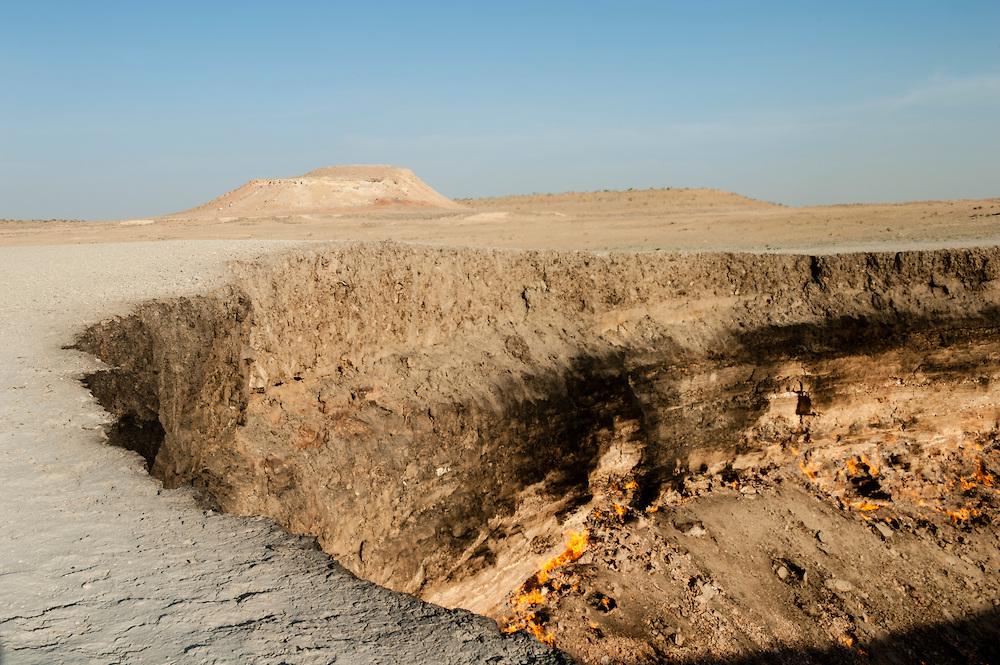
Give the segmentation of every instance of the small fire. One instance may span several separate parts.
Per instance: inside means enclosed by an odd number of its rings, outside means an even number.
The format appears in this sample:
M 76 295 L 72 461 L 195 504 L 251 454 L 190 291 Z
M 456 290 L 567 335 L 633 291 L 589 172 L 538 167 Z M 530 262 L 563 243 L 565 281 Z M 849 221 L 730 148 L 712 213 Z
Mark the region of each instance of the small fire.
M 614 510 L 619 517 L 622 518 L 624 517 L 627 511 L 626 507 L 616 503 L 614 506 Z
M 534 590 L 527 593 L 519 595 L 513 599 L 513 604 L 516 610 L 520 610 L 530 605 L 537 604 L 541 604 L 545 602 L 545 597 L 539 590 Z
M 799 462 L 799 468 L 803 474 L 813 481 L 817 480 L 817 474 L 822 468 L 820 464 L 814 462 L 807 465 L 804 459 Z
M 879 469 L 873 464 L 869 460 L 866 455 L 862 454 L 860 456 L 860 461 L 868 467 L 868 472 L 872 477 L 879 475 Z
M 538 573 L 536 573 L 535 578 L 540 585 L 549 579 L 548 573 L 555 569 L 577 560 L 582 556 L 586 549 L 589 539 L 589 531 L 586 529 L 580 532 L 568 532 L 569 540 L 566 550 L 559 555 L 543 563 Z
M 973 477 L 976 482 L 989 487 L 994 487 L 994 475 L 985 473 L 985 469 L 981 457 L 976 457 L 976 472 Z
M 638 483 L 636 481 L 632 480 L 628 482 L 627 482 L 624 487 L 625 490 L 632 490 L 637 488 L 638 487 Z
M 551 644 L 554 640 L 553 635 L 545 632 L 543 624 L 539 619 L 534 607 L 543 605 L 549 601 L 546 590 L 543 585 L 547 584 L 556 591 L 563 588 L 563 584 L 550 580 L 550 572 L 579 559 L 586 550 L 589 540 L 589 531 L 585 529 L 580 532 L 568 532 L 569 540 L 565 551 L 543 563 L 539 571 L 521 586 L 521 592 L 508 600 L 515 615 L 502 630 L 506 633 L 512 633 L 522 629 L 531 633 L 544 643 Z M 572 584 L 571 589 L 575 591 L 579 588 Z
M 535 613 L 529 613 L 513 621 L 503 629 L 505 633 L 512 633 L 521 630 L 525 630 L 533 634 L 542 642 L 548 644 L 552 644 L 554 640 L 554 635 L 545 632 L 543 626 L 535 621 L 536 617 Z
M 848 458 L 844 460 L 845 465 L 850 476 L 858 476 L 866 473 L 873 477 L 880 475 L 878 467 L 873 464 L 865 454 L 861 454 L 858 458 Z M 868 469 L 862 469 L 862 465 Z
M 872 511 L 885 507 L 882 505 L 876 504 L 863 500 L 855 503 L 850 504 L 850 508 L 855 509 L 861 511 Z
M 949 516 L 956 525 L 978 516 L 981 513 L 976 508 L 961 508 L 955 511 L 947 510 L 943 511 Z

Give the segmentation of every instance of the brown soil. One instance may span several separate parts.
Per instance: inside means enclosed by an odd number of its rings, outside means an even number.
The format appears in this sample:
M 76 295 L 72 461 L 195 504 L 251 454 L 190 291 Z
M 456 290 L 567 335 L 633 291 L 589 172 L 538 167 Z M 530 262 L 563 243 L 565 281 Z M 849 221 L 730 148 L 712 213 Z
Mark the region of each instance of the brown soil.
M 996 662 L 998 629 L 1000 426 L 998 419 L 1000 252 L 996 249 L 811 256 L 695 253 L 594 254 L 456 249 L 360 244 L 296 254 L 236 269 L 234 286 L 213 296 L 155 304 L 90 329 L 79 344 L 118 368 L 90 379 L 96 396 L 125 423 L 119 442 L 150 449 L 147 427 L 162 426 L 162 439 L 153 444 L 152 471 L 169 486 L 188 482 L 203 488 L 228 512 L 271 515 L 296 532 L 316 535 L 322 547 L 357 574 L 445 605 L 464 607 L 537 634 L 585 662 Z M 572 533 L 587 545 L 567 552 Z

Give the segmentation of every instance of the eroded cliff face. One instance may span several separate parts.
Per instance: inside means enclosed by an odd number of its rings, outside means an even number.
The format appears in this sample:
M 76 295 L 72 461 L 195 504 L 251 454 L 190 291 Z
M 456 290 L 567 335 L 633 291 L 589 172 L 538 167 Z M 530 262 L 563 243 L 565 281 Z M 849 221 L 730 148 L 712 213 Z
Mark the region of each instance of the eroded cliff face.
M 148 304 L 129 317 L 104 321 L 85 332 L 78 343 L 113 367 L 89 379 L 95 394 L 121 422 L 116 436 L 145 453 L 164 485 L 192 484 L 206 489 L 226 512 L 271 515 L 293 532 L 316 535 L 322 547 L 359 576 L 439 602 L 497 616 L 508 613 L 507 597 L 535 573 L 541 556 L 561 551 L 565 532 L 617 534 L 632 520 L 640 533 L 703 488 L 735 486 L 790 468 L 805 491 L 849 511 L 873 504 L 921 525 L 994 521 L 995 494 L 948 490 L 941 474 L 962 463 L 956 478 L 992 478 L 998 423 L 1000 249 L 818 256 L 730 254 L 590 254 L 417 247 L 393 244 L 353 244 L 235 266 L 232 287 L 204 297 Z M 532 629 L 586 660 L 604 653 L 654 660 L 684 646 L 647 608 L 603 631 L 621 637 L 616 650 L 593 648 L 593 620 L 582 605 L 577 619 L 540 627 L 547 618 L 539 611 Z M 618 596 L 657 595 L 624 567 L 611 586 Z M 774 629 L 763 614 L 734 632 L 733 649 L 757 632 Z M 813 627 L 782 636 L 822 644 Z M 665 545 L 663 534 L 647 542 L 649 552 Z M 663 567 L 646 561 L 643 576 Z

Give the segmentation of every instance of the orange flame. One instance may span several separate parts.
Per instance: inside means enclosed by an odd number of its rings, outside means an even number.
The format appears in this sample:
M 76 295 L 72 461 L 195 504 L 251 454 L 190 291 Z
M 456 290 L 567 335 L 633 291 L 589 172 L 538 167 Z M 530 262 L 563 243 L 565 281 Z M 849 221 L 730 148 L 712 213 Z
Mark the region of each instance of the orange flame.
M 804 474 L 811 480 L 817 480 L 817 473 L 821 470 L 821 466 L 817 463 L 806 464 L 805 460 L 801 460 L 799 463 L 799 468 L 803 474 Z
M 520 619 L 511 623 L 504 627 L 503 632 L 508 633 L 513 633 L 519 630 L 525 630 L 531 633 L 544 643 L 551 644 L 554 642 L 554 635 L 545 632 L 543 627 L 535 621 L 535 613 L 529 613 Z
M 630 490 L 635 489 L 639 486 L 638 485 L 636 481 L 632 480 L 632 481 L 627 482 L 624 487 L 625 490 Z
M 540 583 L 544 583 L 548 578 L 548 573 L 555 569 L 577 560 L 582 556 L 586 549 L 589 539 L 589 531 L 586 529 L 580 532 L 568 532 L 569 542 L 564 552 L 542 564 L 540 571 L 536 575 L 536 580 Z
M 984 465 L 981 458 L 977 456 L 976 461 L 976 471 L 974 478 L 976 481 L 986 486 L 993 487 L 994 485 L 994 477 L 991 473 L 986 475 Z
M 879 475 L 879 469 L 868 459 L 866 455 L 862 454 L 860 457 L 861 462 L 865 464 L 868 468 L 870 476 L 875 476 Z
M 962 508 L 955 511 L 946 510 L 944 511 L 953 521 L 956 525 L 962 522 L 966 521 L 979 515 L 979 510 L 972 508 Z
M 849 505 L 851 508 L 862 511 L 873 511 L 883 507 L 885 507 L 881 505 L 872 503 L 863 500 Z
M 624 517 L 627 510 L 624 506 L 618 504 L 614 504 L 614 509 L 616 513 L 619 517 Z
M 532 604 L 541 604 L 545 602 L 545 597 L 539 590 L 533 590 L 533 591 L 516 596 L 513 600 L 515 610 L 520 610 Z
M 548 600 L 542 590 L 535 588 L 533 584 L 541 585 L 548 581 L 550 572 L 580 558 L 586 550 L 589 539 L 589 531 L 585 529 L 580 532 L 568 532 L 569 540 L 565 551 L 543 563 L 540 570 L 522 586 L 521 593 L 509 599 L 515 615 L 502 630 L 507 633 L 525 630 L 531 633 L 544 643 L 551 644 L 554 640 L 553 635 L 546 633 L 543 626 L 537 620 L 536 612 L 528 610 L 533 606 L 545 604 Z M 563 586 L 558 582 L 551 585 L 556 591 Z M 577 591 L 577 586 L 573 585 L 572 589 Z

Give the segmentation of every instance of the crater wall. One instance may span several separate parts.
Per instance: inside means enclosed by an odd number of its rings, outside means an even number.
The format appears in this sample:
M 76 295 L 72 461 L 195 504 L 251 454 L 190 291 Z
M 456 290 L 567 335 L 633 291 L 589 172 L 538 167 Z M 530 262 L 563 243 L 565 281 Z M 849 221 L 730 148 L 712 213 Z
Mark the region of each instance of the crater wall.
M 611 254 L 455 249 L 381 243 L 338 245 L 234 266 L 232 286 L 205 296 L 146 304 L 130 316 L 101 322 L 81 335 L 79 347 L 99 355 L 110 369 L 89 379 L 95 394 L 125 424 L 119 438 L 141 440 L 153 473 L 169 487 L 187 483 L 206 489 L 226 512 L 274 516 L 291 531 L 315 535 L 324 549 L 360 576 L 443 603 L 493 613 L 595 501 L 624 479 L 638 481 L 634 505 L 648 507 L 684 474 L 758 464 L 791 445 L 835 446 L 894 430 L 928 441 L 946 436 L 977 437 L 996 430 L 1000 249 L 982 249 L 819 256 L 732 254 Z

